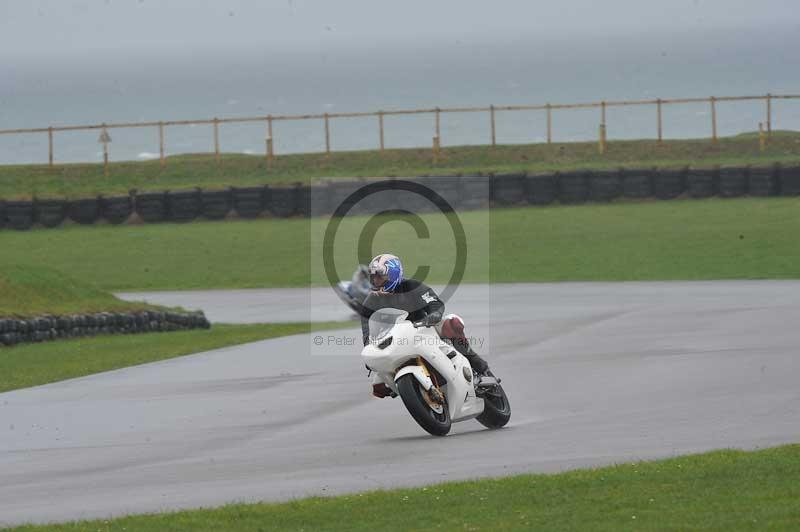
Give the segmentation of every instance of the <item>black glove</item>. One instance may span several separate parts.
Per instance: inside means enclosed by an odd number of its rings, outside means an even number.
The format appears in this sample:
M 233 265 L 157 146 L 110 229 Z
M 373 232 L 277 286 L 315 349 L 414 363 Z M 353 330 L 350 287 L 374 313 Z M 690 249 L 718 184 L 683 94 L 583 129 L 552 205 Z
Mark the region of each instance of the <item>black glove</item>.
M 418 328 L 423 327 L 431 327 L 435 325 L 440 321 L 441 317 L 437 314 L 432 313 L 427 315 L 420 320 L 413 323 L 414 327 Z

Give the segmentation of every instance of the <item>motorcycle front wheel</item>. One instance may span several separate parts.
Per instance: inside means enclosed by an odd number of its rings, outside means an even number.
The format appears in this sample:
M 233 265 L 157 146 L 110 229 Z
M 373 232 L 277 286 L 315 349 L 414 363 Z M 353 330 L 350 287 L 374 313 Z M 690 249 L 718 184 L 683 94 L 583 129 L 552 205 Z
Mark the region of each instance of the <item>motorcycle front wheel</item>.
M 444 436 L 450 431 L 451 423 L 448 406 L 445 399 L 444 403 L 436 410 L 430 406 L 424 395 L 426 393 L 416 378 L 411 374 L 406 374 L 397 381 L 397 387 L 402 400 L 407 409 L 416 422 L 425 430 L 432 435 L 439 436 Z
M 498 384 L 491 389 L 486 391 L 482 396 L 484 400 L 484 412 L 476 418 L 484 426 L 491 429 L 499 429 L 506 425 L 510 419 L 511 414 L 509 401 L 507 396 L 501 385 Z

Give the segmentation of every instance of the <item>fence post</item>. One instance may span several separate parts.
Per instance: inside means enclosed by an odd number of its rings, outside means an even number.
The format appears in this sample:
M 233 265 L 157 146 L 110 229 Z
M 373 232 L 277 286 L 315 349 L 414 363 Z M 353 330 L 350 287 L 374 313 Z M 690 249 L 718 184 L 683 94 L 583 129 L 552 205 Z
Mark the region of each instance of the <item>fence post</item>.
M 771 140 L 772 132 L 772 95 L 768 93 L 766 97 L 766 111 L 767 115 L 766 120 L 767 135 Z
M 53 135 L 53 129 L 51 125 L 48 129 L 48 156 L 49 166 L 52 167 L 54 163 Z
M 433 155 L 433 160 L 434 164 L 438 163 L 440 155 L 440 139 L 438 136 L 434 136 L 433 139 L 433 145 L 432 149 Z
M 600 154 L 605 154 L 607 150 L 607 142 L 606 111 L 606 102 L 602 100 L 601 105 L 601 122 L 599 130 L 599 141 L 600 139 L 599 150 Z
M 548 145 L 552 143 L 552 108 L 550 103 L 546 103 L 547 125 L 547 143 Z
M 495 113 L 495 109 L 493 103 L 490 107 L 490 112 L 491 134 L 491 143 L 493 147 L 496 146 L 496 134 Z
M 657 129 L 658 143 L 661 144 L 663 143 L 663 131 L 662 108 L 662 101 L 659 97 L 657 100 Z
M 600 124 L 599 129 L 599 137 L 598 150 L 601 155 L 607 153 L 606 134 L 606 128 L 605 124 Z
M 437 107 L 435 110 L 435 136 L 438 140 L 436 141 L 438 142 L 440 147 L 440 109 Z
M 274 156 L 273 139 L 273 133 L 272 114 L 267 117 L 268 126 L 266 142 L 266 151 L 265 155 L 268 165 L 271 166 L 273 161 Z
M 606 124 L 606 102 L 602 100 L 601 105 L 601 123 L 604 127 Z
M 160 157 L 160 164 L 161 168 L 164 168 L 166 163 L 165 158 L 164 130 L 164 126 L 163 121 L 159 121 L 159 135 Z
M 717 134 L 717 130 L 716 107 L 716 99 L 713 95 L 710 99 L 711 110 L 712 132 L 712 143 L 716 144 L 718 139 Z
M 764 153 L 766 149 L 766 137 L 764 129 L 763 123 L 759 122 L 759 149 L 760 153 Z
M 384 151 L 385 146 L 384 145 L 384 115 L 383 111 L 378 111 L 379 131 L 379 141 L 380 151 Z
M 215 117 L 213 120 L 214 145 L 215 149 L 215 160 L 218 165 L 221 160 L 219 140 L 219 119 Z
M 330 154 L 330 134 L 329 121 L 329 117 L 328 113 L 325 113 L 324 116 L 325 139 L 326 145 L 326 154 Z
M 102 124 L 101 140 L 103 147 L 104 171 L 104 176 L 107 177 L 109 176 L 109 157 L 108 144 L 110 140 L 110 136 L 108 134 L 105 123 Z

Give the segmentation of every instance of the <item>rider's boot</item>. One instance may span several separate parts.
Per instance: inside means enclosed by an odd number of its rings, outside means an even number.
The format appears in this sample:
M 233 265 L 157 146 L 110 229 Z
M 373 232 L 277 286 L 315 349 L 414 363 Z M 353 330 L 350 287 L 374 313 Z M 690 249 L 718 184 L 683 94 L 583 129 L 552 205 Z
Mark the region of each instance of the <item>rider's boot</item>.
M 468 360 L 473 370 L 480 376 L 484 376 L 488 373 L 489 369 L 488 363 L 470 347 L 468 343 L 467 343 L 463 350 L 459 349 L 459 350 Z

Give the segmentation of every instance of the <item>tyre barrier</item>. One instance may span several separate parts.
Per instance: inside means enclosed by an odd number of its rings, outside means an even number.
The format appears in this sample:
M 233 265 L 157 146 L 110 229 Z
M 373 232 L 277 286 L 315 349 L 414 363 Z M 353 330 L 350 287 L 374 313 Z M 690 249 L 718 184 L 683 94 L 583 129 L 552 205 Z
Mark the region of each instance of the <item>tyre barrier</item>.
M 424 184 L 439 195 L 455 210 L 461 209 L 461 195 L 462 197 L 461 184 L 462 178 L 459 176 L 437 176 L 435 177 L 429 177 L 424 179 Z M 432 203 L 426 202 L 428 205 L 428 210 L 439 210 Z M 487 196 L 487 200 L 491 198 Z
M 311 197 L 312 187 L 302 186 L 299 184 L 295 184 L 295 194 L 294 198 L 295 206 L 295 211 L 294 215 L 305 218 L 312 217 L 312 202 Z M 315 210 L 318 214 L 325 210 L 324 207 L 316 207 Z M 317 189 L 321 187 L 313 187 Z
M 84 225 L 94 224 L 100 216 L 100 200 L 97 198 L 88 198 L 86 199 L 77 199 L 69 201 L 67 207 L 67 217 L 71 220 Z
M 133 198 L 130 196 L 114 196 L 110 197 L 101 197 L 99 201 L 102 218 L 115 225 L 123 223 L 129 219 L 133 212 Z
M 462 210 L 481 210 L 490 208 L 490 177 L 486 176 L 459 176 L 460 184 L 460 195 L 459 202 Z M 525 186 L 527 191 L 527 179 L 525 179 Z M 524 197 L 522 204 L 528 200 Z
M 651 198 L 670 199 L 684 195 L 694 198 L 704 198 L 716 195 L 723 197 L 754 196 L 800 196 L 800 165 L 784 166 L 775 164 L 768 167 L 672 170 L 642 169 L 605 170 L 539 174 L 510 173 L 485 176 L 456 176 L 397 178 L 418 183 L 438 193 L 456 210 L 477 210 L 496 206 L 547 205 L 557 201 L 565 204 L 612 201 L 620 196 L 633 199 Z M 119 196 L 72 199 L 0 200 L 0 228 L 27 230 L 37 223 L 45 227 L 57 227 L 67 219 L 82 224 L 92 224 L 101 220 L 114 224 L 125 223 L 135 211 L 144 222 L 153 223 L 169 221 L 186 222 L 201 217 L 211 220 L 221 220 L 233 215 L 243 218 L 256 218 L 265 213 L 278 217 L 328 215 L 351 194 L 371 182 L 362 179 L 289 186 L 261 186 L 204 191 L 200 189 L 172 192 L 144 193 Z M 372 214 L 391 209 L 401 209 L 420 213 L 437 211 L 428 194 L 399 194 L 388 190 L 371 195 L 358 202 L 348 214 Z
M 536 205 L 548 205 L 554 202 L 558 197 L 558 182 L 555 175 L 533 175 L 527 177 L 527 200 L 529 204 Z
M 62 199 L 44 199 L 34 201 L 35 221 L 47 228 L 53 228 L 62 224 L 66 218 L 67 201 Z
M 290 217 L 297 213 L 298 207 L 298 194 L 296 186 L 272 186 L 267 189 L 267 193 L 266 205 L 267 209 L 273 216 L 283 218 Z
M 748 190 L 748 168 L 723 167 L 719 171 L 718 192 L 721 197 L 726 198 L 740 197 L 746 194 Z
M 621 196 L 622 192 L 622 185 L 620 171 L 597 171 L 592 176 L 590 180 L 590 200 L 600 202 L 608 202 Z
M 788 166 L 781 168 L 780 177 L 780 194 L 783 196 L 796 196 L 800 195 L 800 166 Z
M 690 169 L 687 175 L 686 186 L 688 195 L 692 198 L 708 198 L 713 196 L 717 193 L 718 171 L 715 169 Z
M 298 188 L 298 213 L 303 214 L 308 213 L 309 216 L 320 216 L 332 214 L 334 206 L 330 200 L 330 194 L 329 185 L 326 181 L 308 187 L 302 186 Z
M 177 222 L 190 222 L 199 216 L 202 210 L 202 205 L 201 188 L 193 191 L 188 191 L 170 192 L 166 194 L 168 213 L 168 219 Z
M 558 191 L 558 198 L 562 203 L 571 204 L 576 204 L 583 203 L 589 199 L 589 179 L 591 179 L 591 174 L 586 172 L 568 172 L 566 173 L 557 173 Z
M 675 198 L 684 193 L 685 189 L 686 173 L 686 169 L 679 170 L 665 169 L 653 170 L 653 191 L 656 198 L 665 200 Z
M 346 179 L 330 182 L 328 186 L 329 202 L 333 210 L 343 207 L 348 209 L 348 215 L 354 215 L 365 214 L 369 211 L 368 206 L 371 198 L 374 204 L 374 196 L 367 197 L 360 201 L 348 200 L 351 195 L 368 183 L 366 181 Z
M 622 190 L 623 196 L 627 198 L 638 199 L 648 198 L 653 196 L 653 170 L 649 169 L 622 169 L 620 172 L 620 177 L 622 184 Z
M 491 192 L 490 187 L 490 177 L 486 176 L 459 176 L 460 182 L 460 196 L 459 201 L 461 210 L 481 210 L 490 208 L 490 196 Z M 522 203 L 527 203 L 527 194 L 523 199 Z M 524 177 L 525 186 L 527 191 L 527 178 Z
M 138 311 L 134 312 L 110 312 L 56 316 L 42 316 L 26 319 L 0 318 L 0 346 L 11 346 L 22 343 L 41 342 L 65 338 L 71 338 L 104 334 L 130 334 L 152 332 L 162 332 L 203 328 L 207 330 L 211 326 L 202 311 L 194 312 L 148 311 Z
M 749 168 L 748 193 L 752 196 L 757 196 L 764 197 L 777 195 L 779 191 L 777 178 L 778 170 L 776 165 L 771 167 L 763 167 Z
M 34 225 L 34 207 L 32 201 L 8 201 L 5 206 L 7 226 L 17 230 L 28 230 Z
M 219 220 L 224 218 L 232 211 L 232 193 L 229 188 L 228 190 L 217 190 L 203 191 L 201 195 L 201 213 L 203 217 L 212 220 Z
M 265 209 L 265 196 L 266 186 L 257 187 L 233 188 L 232 194 L 234 209 L 241 218 L 257 218 Z
M 490 199 L 492 205 L 505 206 L 517 206 L 526 203 L 528 195 L 527 190 L 527 182 L 525 173 L 518 173 L 514 174 L 499 174 L 490 177 Z
M 135 211 L 144 222 L 151 223 L 156 223 L 166 221 L 168 216 L 168 206 L 167 193 L 162 192 L 160 193 L 147 193 L 137 194 L 135 198 L 134 207 Z

